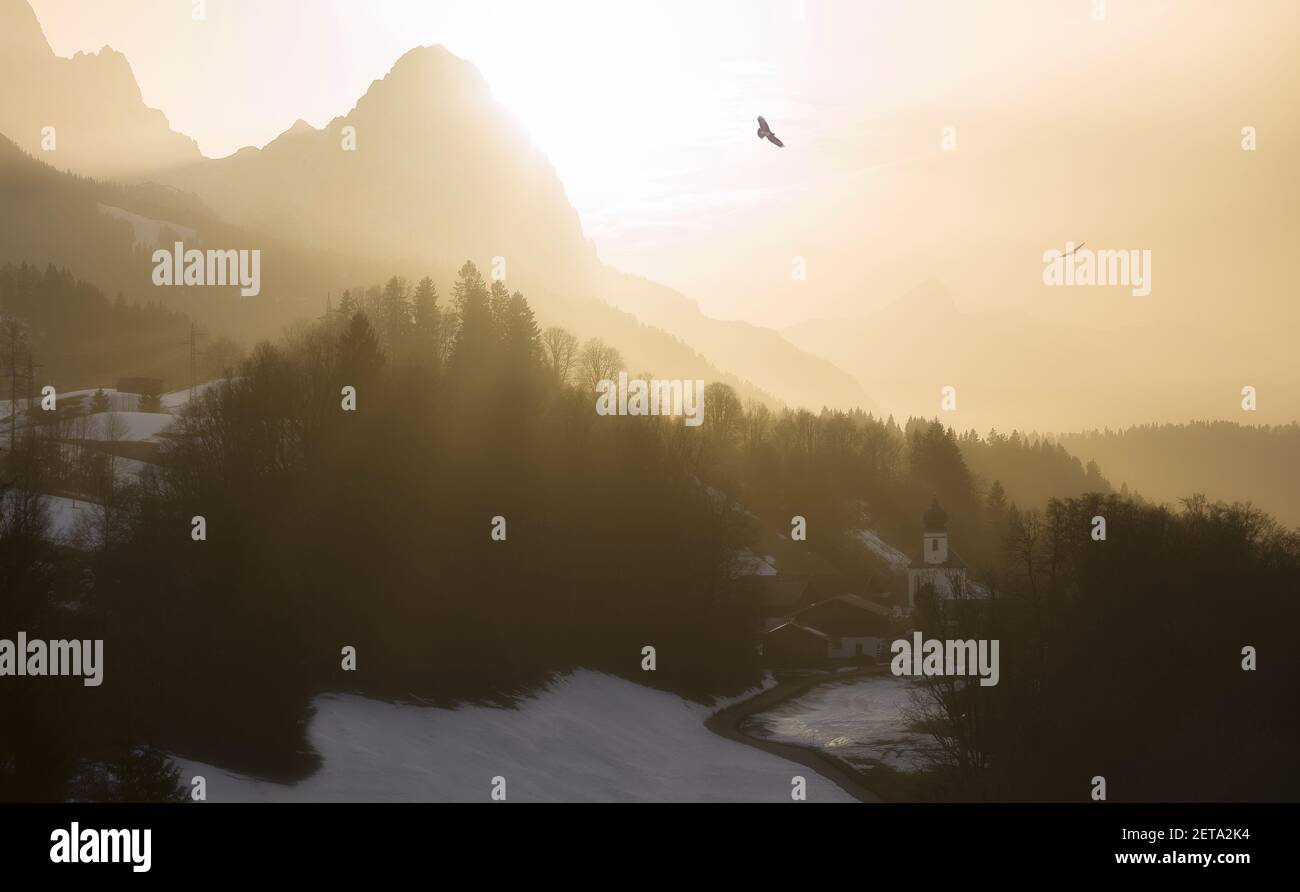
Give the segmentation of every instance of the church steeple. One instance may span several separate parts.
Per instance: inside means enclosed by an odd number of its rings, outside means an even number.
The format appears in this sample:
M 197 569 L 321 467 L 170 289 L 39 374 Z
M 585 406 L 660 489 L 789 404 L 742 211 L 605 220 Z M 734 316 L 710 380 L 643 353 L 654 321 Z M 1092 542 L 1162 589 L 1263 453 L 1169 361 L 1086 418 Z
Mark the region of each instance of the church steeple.
M 966 581 L 967 567 L 958 554 L 949 548 L 947 524 L 948 516 L 935 498 L 923 515 L 923 538 L 921 555 L 912 558 L 908 572 L 908 609 L 916 608 L 918 594 L 926 588 L 932 589 L 936 597 L 943 599 L 974 597 L 987 597 L 987 590 L 970 588 Z
M 924 527 L 925 531 L 930 532 L 937 532 L 946 531 L 947 515 L 935 498 L 930 506 L 923 515 Z
M 926 564 L 943 564 L 947 562 L 948 556 L 947 514 L 938 503 L 936 498 L 923 516 L 924 529 L 923 538 L 923 559 Z

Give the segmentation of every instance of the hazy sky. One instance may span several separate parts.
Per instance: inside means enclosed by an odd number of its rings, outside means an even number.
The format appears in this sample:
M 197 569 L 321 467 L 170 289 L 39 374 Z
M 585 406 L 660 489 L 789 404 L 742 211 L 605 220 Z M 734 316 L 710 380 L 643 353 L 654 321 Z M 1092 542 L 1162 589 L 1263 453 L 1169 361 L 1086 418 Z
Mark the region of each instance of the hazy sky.
M 206 22 L 191 19 L 192 0 L 32 0 L 51 45 L 60 56 L 110 45 L 128 56 L 147 101 L 212 157 L 269 141 L 301 117 L 317 127 L 348 110 L 413 45 L 440 43 L 480 67 L 496 94 L 553 162 L 603 259 L 683 290 L 714 315 L 783 326 L 813 316 L 860 316 L 931 275 L 944 280 L 962 307 L 1006 306 L 1047 315 L 1038 281 L 1041 252 L 1072 237 L 1136 248 L 1165 246 L 1163 283 L 1200 281 L 1222 267 L 1171 269 L 1174 246 L 1191 262 L 1204 253 L 1193 232 L 1228 250 L 1210 222 L 1233 210 L 1240 126 L 1256 125 L 1274 159 L 1295 148 L 1296 8 L 1292 0 L 1240 3 L 1107 0 L 1104 21 L 1091 19 L 1096 0 L 977 2 L 783 0 L 610 2 L 441 2 L 426 0 L 208 0 Z M 1211 295 L 1187 293 L 1178 305 L 1197 324 L 1215 324 Z M 787 144 L 782 150 L 756 139 L 754 117 L 761 112 Z M 1295 230 L 1291 204 L 1247 209 Z M 1225 171 L 1206 183 L 1198 162 L 1221 151 Z M 1280 278 L 1254 270 L 1271 307 Z M 941 129 L 956 126 L 957 152 L 940 151 Z M 807 259 L 808 281 L 791 281 L 794 257 Z M 1268 231 L 1265 256 L 1289 234 Z M 1089 323 L 1122 324 L 1125 318 L 1100 318 L 1083 308 Z

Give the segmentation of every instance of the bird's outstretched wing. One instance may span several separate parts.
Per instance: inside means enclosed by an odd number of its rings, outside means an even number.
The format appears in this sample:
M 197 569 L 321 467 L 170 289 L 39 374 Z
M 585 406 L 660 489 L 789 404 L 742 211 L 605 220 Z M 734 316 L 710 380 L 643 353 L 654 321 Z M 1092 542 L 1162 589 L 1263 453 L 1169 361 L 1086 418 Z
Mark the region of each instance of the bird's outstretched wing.
M 774 144 L 779 147 L 784 147 L 783 142 L 772 133 L 770 131 L 766 136 L 767 139 Z
M 757 119 L 761 130 L 766 131 L 770 131 L 768 124 L 763 116 L 758 116 Z

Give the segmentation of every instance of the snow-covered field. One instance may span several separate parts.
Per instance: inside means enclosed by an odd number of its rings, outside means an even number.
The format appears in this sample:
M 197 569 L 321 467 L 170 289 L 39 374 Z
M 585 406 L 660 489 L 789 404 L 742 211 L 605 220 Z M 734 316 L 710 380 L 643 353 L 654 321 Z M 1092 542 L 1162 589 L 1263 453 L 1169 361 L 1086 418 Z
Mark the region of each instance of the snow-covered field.
M 49 522 L 48 539 L 63 544 L 72 544 L 76 541 L 79 524 L 83 516 L 89 517 L 95 506 L 85 500 L 75 500 L 65 497 L 47 495 L 39 497 Z
M 819 747 L 853 765 L 864 766 L 880 763 L 902 772 L 915 772 L 927 767 L 927 754 L 933 751 L 934 743 L 930 737 L 909 729 L 902 712 L 910 706 L 913 687 L 908 681 L 890 676 L 870 676 L 840 683 L 822 685 L 769 711 L 751 716 L 744 729 L 751 735 L 781 742 Z
M 178 759 L 184 784 L 195 774 L 205 777 L 208 801 L 489 801 L 493 777 L 505 777 L 507 801 L 790 801 L 791 777 L 806 777 L 808 801 L 853 801 L 845 792 L 807 768 L 711 733 L 702 723 L 715 709 L 601 673 L 583 670 L 560 679 L 513 709 L 473 706 L 450 709 L 391 704 L 350 695 L 318 696 L 308 734 L 324 764 L 316 774 L 294 786 L 253 779 L 208 765 Z
M 101 388 L 113 410 L 77 417 L 68 435 L 67 444 L 83 438 L 88 441 L 141 442 L 158 443 L 191 397 L 187 388 L 163 395 L 160 400 L 163 411 L 151 413 L 135 411 L 140 401 L 140 395 L 120 392 L 111 388 Z M 41 495 L 50 523 L 49 538 L 56 543 L 77 547 L 95 545 L 97 506 L 85 500 L 49 495 Z M 137 479 L 151 466 L 145 462 L 118 456 L 112 460 L 118 480 L 124 482 Z M 85 411 L 100 388 L 90 388 L 57 394 L 60 401 L 71 401 L 75 411 Z M 0 432 L 8 430 L 10 402 L 0 400 Z M 193 392 L 196 396 L 208 388 L 219 385 L 223 381 L 217 380 L 198 385 Z M 26 411 L 27 402 L 19 401 L 18 411 Z M 21 415 L 17 427 L 25 427 L 25 420 Z
M 160 399 L 161 407 L 167 411 L 176 412 L 185 407 L 190 400 L 190 388 L 183 388 L 163 395 Z M 210 388 L 221 385 L 226 379 L 220 379 L 196 385 L 193 390 L 194 397 L 199 397 Z
M 183 388 L 163 394 L 160 398 L 161 413 L 138 413 L 141 398 L 139 394 L 119 392 L 112 387 L 83 389 L 56 393 L 61 407 L 69 402 L 80 406 L 82 411 L 88 409 L 95 394 L 101 390 L 108 399 L 111 410 L 120 415 L 153 415 L 159 418 L 167 418 L 166 413 L 175 413 L 183 409 L 190 399 L 190 388 Z M 194 396 L 199 396 L 210 388 L 218 386 L 228 379 L 219 379 L 195 385 Z M 0 398 L 0 425 L 7 425 L 10 412 L 10 400 Z M 29 400 L 19 399 L 18 404 L 18 415 L 24 413 L 29 408 Z M 39 408 L 41 398 L 37 397 L 30 401 L 31 408 Z M 19 427 L 25 423 L 20 419 Z
M 89 425 L 84 432 L 87 439 L 108 439 L 107 418 L 114 417 L 119 418 L 127 434 L 114 438 L 126 441 L 152 440 L 175 420 L 173 407 L 163 404 L 164 412 L 158 413 L 138 412 L 140 396 L 106 389 L 105 396 L 109 399 L 110 411 L 84 415 Z M 57 394 L 61 407 L 80 404 L 80 412 L 87 412 L 96 390 L 84 390 Z M 15 428 L 22 430 L 32 421 L 26 416 L 27 402 L 19 400 Z M 10 422 L 8 401 L 0 401 L 0 427 L 7 431 Z M 32 408 L 40 424 L 39 400 L 32 400 Z M 164 400 L 171 397 L 178 407 L 186 401 L 170 393 Z
M 173 231 L 182 241 L 195 238 L 197 230 L 168 221 L 145 217 L 118 207 L 105 205 L 101 203 L 98 207 L 99 212 L 120 220 L 127 221 L 132 225 L 135 245 L 153 248 L 159 248 L 163 229 Z M 171 248 L 170 244 L 166 247 Z
M 169 427 L 176 419 L 172 414 L 165 413 L 123 412 L 107 412 L 88 415 L 90 426 L 88 432 L 88 439 L 113 440 L 121 442 L 156 442 L 159 435 Z
M 120 482 L 134 480 L 138 480 L 148 468 L 153 467 L 150 463 L 132 459 L 117 457 L 113 459 L 116 473 L 116 479 Z
M 57 391 L 58 404 L 62 407 L 70 402 L 87 406 L 96 393 L 101 390 L 109 401 L 110 408 L 116 411 L 132 411 L 138 408 L 140 399 L 138 394 L 121 392 L 111 387 L 92 388 L 70 391 Z M 38 411 L 42 398 L 38 395 L 30 400 L 18 399 L 18 412 L 23 414 L 29 407 Z M 10 411 L 10 400 L 0 400 L 0 416 L 7 418 Z

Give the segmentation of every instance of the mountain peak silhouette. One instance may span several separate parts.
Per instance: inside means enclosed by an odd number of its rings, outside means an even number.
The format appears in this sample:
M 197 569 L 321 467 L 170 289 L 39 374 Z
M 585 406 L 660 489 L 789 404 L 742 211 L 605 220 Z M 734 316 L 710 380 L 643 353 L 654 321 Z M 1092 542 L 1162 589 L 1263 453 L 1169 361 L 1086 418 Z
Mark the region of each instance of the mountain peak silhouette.
M 423 126 L 437 116 L 470 114 L 479 117 L 494 113 L 494 104 L 488 83 L 472 63 L 455 55 L 440 45 L 419 46 L 402 55 L 383 78 L 373 81 L 348 117 Z
M 105 44 L 98 52 L 78 52 L 71 57 L 71 65 L 74 71 L 85 72 L 81 76 L 94 79 L 103 89 L 112 93 L 114 97 L 126 102 L 143 106 L 143 96 L 128 58 L 122 53 Z
M 11 56 L 26 57 L 36 56 L 45 57 L 53 56 L 53 52 L 46 38 L 34 11 L 27 0 L 0 0 L 0 53 Z
M 130 179 L 160 169 L 195 161 L 202 157 L 194 140 L 172 130 L 163 112 L 146 106 L 128 59 L 107 45 L 95 53 L 78 52 L 71 58 L 55 56 L 28 0 L 0 0 L 0 132 L 12 138 L 22 149 L 60 168 L 91 176 Z
M 383 78 L 373 81 L 352 108 L 318 129 L 300 120 L 261 149 L 246 148 L 225 159 L 204 160 L 158 172 L 157 180 L 201 196 L 218 215 L 235 224 L 288 237 L 329 250 L 450 275 L 469 257 L 485 268 L 496 256 L 507 257 L 512 286 L 544 285 L 571 293 L 589 293 L 596 259 L 554 168 L 496 100 L 475 66 L 437 45 L 418 47 L 403 54 Z
M 467 80 L 486 85 L 486 81 L 476 67 L 471 62 L 456 55 L 440 44 L 431 44 L 413 47 L 398 58 L 390 69 L 389 76 L 418 76 L 439 78 L 452 77 L 462 77 Z

